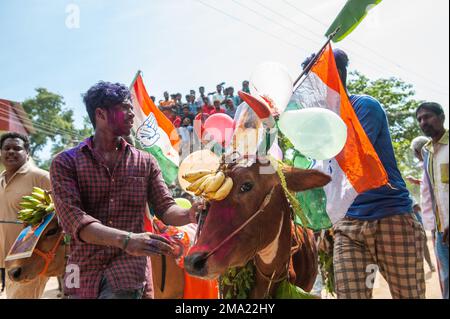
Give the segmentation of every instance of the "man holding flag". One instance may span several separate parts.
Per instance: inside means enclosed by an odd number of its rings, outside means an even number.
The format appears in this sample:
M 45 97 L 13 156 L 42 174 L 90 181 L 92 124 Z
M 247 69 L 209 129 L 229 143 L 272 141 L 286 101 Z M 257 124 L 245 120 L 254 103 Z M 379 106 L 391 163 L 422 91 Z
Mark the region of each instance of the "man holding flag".
M 337 297 L 356 299 L 371 298 L 375 276 L 378 269 L 388 283 L 393 298 L 425 298 L 425 286 L 423 264 L 423 229 L 412 213 L 412 204 L 405 184 L 398 169 L 390 136 L 386 114 L 379 102 L 372 97 L 364 95 L 348 95 L 346 86 L 348 57 L 342 50 L 333 50 L 329 44 L 316 60 L 314 56 L 307 59 L 302 65 L 310 67 L 311 71 L 294 94 L 303 106 L 321 106 L 329 108 L 341 116 L 347 126 L 348 138 L 345 148 L 333 159 L 322 163 L 322 168 L 332 176 L 332 182 L 324 188 L 327 198 L 327 210 L 334 225 L 335 238 L 334 253 L 334 262 Z
M 121 136 L 130 136 L 135 116 L 130 91 L 126 86 L 117 83 L 99 82 L 88 90 L 83 99 L 88 113 L 96 133 L 74 148 L 58 154 L 52 162 L 50 173 L 54 200 L 59 219 L 65 232 L 71 235 L 71 254 L 67 264 L 78 269 L 79 279 L 65 281 L 67 293 L 73 298 L 99 298 L 103 299 L 132 298 L 141 298 L 146 287 L 152 286 L 151 275 L 148 271 L 149 256 L 153 254 L 162 254 L 172 256 L 174 246 L 164 237 L 145 232 L 144 227 L 144 220 L 147 204 L 153 207 L 158 217 L 167 225 L 183 225 L 196 222 L 195 215 L 201 205 L 196 203 L 189 209 L 184 209 L 177 206 L 164 182 L 160 167 L 152 155 L 138 150 L 126 142 Z

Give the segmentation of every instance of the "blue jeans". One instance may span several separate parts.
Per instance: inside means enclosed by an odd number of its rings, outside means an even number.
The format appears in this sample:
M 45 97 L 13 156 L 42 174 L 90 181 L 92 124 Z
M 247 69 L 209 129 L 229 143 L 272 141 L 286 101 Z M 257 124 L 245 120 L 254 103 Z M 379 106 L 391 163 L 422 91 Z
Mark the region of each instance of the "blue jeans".
M 443 299 L 449 299 L 449 248 L 448 244 L 442 242 L 443 237 L 443 233 L 436 231 L 435 247 L 435 251 L 438 263 L 439 273 L 439 278 L 440 280 Z

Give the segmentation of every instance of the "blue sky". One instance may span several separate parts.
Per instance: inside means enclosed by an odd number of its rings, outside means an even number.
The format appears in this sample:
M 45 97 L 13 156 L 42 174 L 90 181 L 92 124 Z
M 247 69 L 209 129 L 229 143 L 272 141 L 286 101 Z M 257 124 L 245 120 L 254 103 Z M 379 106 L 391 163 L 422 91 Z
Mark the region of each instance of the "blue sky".
M 44 87 L 63 96 L 69 108 L 74 108 L 77 127 L 85 113 L 80 95 L 99 79 L 130 84 L 137 70 L 142 69 L 148 92 L 160 99 L 164 90 L 185 94 L 192 88 L 203 85 L 212 92 L 216 84 L 224 81 L 238 89 L 243 79 L 248 79 L 255 66 L 267 60 L 276 61 L 285 65 L 294 79 L 299 73 L 299 66 L 305 57 L 318 49 L 326 38 L 322 36 L 346 0 L 85 0 L 0 0 L 0 97 L 18 101 L 34 96 L 36 87 Z M 350 58 L 350 69 L 357 69 L 371 78 L 395 76 L 413 84 L 417 92 L 417 98 L 437 101 L 445 107 L 448 119 L 449 93 L 449 0 L 383 0 L 353 33 L 335 46 L 346 50 Z M 65 23 L 69 15 L 66 11 L 68 5 L 76 5 L 80 11 L 79 28 L 68 28 Z

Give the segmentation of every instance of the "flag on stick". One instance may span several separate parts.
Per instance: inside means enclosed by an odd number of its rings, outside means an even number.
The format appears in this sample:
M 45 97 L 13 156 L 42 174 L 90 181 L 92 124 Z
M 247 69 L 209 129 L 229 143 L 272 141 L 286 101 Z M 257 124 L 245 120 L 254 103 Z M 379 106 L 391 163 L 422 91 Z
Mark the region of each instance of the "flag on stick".
M 131 92 L 135 115 L 134 126 L 134 130 L 136 133 L 136 138 L 140 143 L 143 148 L 154 156 L 158 162 L 164 179 L 167 184 L 172 184 L 177 177 L 179 162 L 179 154 L 177 150 L 180 140 L 179 136 L 174 126 L 171 122 L 156 106 L 153 101 L 149 96 L 145 88 L 141 74 L 139 71 L 131 86 Z
M 348 209 L 358 195 L 368 190 L 380 187 L 388 183 L 388 177 L 383 165 L 359 121 L 354 111 L 339 77 L 331 45 L 329 43 L 322 52 L 303 81 L 295 91 L 293 97 L 299 104 L 305 107 L 321 107 L 329 109 L 339 115 L 347 126 L 347 140 L 343 149 L 335 158 L 325 161 L 317 161 L 313 168 L 319 169 L 332 177 L 332 181 L 324 187 L 326 198 L 328 215 L 333 223 L 344 217 Z
M 338 42 L 345 38 L 349 34 L 356 28 L 365 17 L 370 9 L 377 5 L 382 0 L 348 0 L 347 2 L 325 34 L 327 37 L 335 31 L 339 27 L 341 28 L 333 39 L 333 42 Z

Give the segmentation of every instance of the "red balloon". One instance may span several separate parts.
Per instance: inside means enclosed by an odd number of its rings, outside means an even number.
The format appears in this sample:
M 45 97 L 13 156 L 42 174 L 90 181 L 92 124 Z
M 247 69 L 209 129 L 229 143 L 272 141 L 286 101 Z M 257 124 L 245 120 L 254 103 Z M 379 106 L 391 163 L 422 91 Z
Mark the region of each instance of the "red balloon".
M 226 114 L 222 113 L 216 113 L 209 116 L 206 120 L 204 124 L 204 130 L 203 134 L 202 139 L 210 140 L 211 139 L 223 146 L 228 146 L 231 141 L 233 135 L 234 129 L 234 121 L 231 117 Z

